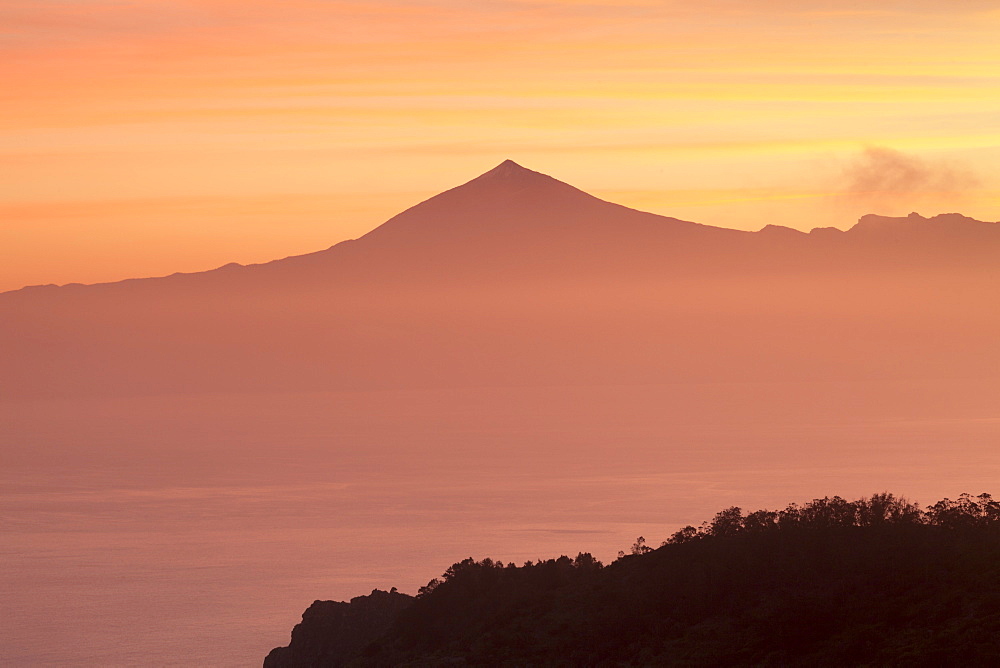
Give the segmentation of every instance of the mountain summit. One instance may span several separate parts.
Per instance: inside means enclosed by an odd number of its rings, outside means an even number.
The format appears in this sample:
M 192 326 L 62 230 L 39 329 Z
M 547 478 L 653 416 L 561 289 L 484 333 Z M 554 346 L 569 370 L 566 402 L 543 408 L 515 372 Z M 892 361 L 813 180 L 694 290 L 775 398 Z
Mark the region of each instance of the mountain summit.
M 482 195 L 485 191 L 502 190 L 509 196 L 520 195 L 525 196 L 542 194 L 555 197 L 559 192 L 566 196 L 573 194 L 592 200 L 598 199 L 577 188 L 543 173 L 528 169 L 511 160 L 507 159 L 492 169 L 473 179 L 465 184 L 446 192 L 453 192 L 460 189 L 464 191 L 478 191 Z
M 509 159 L 507 159 L 492 169 L 486 172 L 476 179 L 507 179 L 526 180 L 538 177 L 543 177 L 550 180 L 552 177 L 528 169 Z
M 726 235 L 742 235 L 738 231 L 715 228 L 639 211 L 605 201 L 552 177 L 526 168 L 511 160 L 506 160 L 492 169 L 466 183 L 441 193 L 401 213 L 359 239 L 357 246 L 377 252 L 404 252 L 451 263 L 470 255 L 480 259 L 487 255 L 495 259 L 531 256 L 550 265 L 608 252 L 623 243 L 633 246 L 642 239 L 656 246 L 678 235 L 712 231 Z
M 552 191 L 569 189 L 587 197 L 592 197 L 587 193 L 543 173 L 528 169 L 508 158 L 492 169 L 475 178 L 463 185 L 446 192 L 453 192 L 459 189 L 505 188 L 513 191 L 518 190 L 543 190 Z

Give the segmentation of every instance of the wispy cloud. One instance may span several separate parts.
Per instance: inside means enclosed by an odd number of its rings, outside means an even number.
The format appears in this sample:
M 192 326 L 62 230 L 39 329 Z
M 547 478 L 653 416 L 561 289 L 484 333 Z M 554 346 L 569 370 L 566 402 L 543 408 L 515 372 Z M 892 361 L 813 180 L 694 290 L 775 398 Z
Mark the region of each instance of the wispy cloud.
M 847 191 L 857 198 L 879 199 L 896 195 L 907 195 L 931 193 L 959 193 L 980 186 L 980 179 L 969 168 L 952 162 L 927 160 L 918 156 L 879 146 L 869 146 L 844 170 L 848 182 Z

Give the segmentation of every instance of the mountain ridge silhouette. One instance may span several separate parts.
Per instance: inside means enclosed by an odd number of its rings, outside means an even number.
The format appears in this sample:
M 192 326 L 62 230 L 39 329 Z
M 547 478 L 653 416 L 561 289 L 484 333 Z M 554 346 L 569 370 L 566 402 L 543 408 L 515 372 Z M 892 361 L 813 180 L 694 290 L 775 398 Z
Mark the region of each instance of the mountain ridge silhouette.
M 404 273 L 418 271 L 418 265 L 432 264 L 441 267 L 453 262 L 457 253 L 476 253 L 475 264 L 481 263 L 485 254 L 515 256 L 535 265 L 546 263 L 545 252 L 556 253 L 566 250 L 590 256 L 590 263 L 599 265 L 599 251 L 635 253 L 635 247 L 644 247 L 645 263 L 655 260 L 648 255 L 662 252 L 668 258 L 678 243 L 682 250 L 720 254 L 740 263 L 740 254 L 759 252 L 762 245 L 793 244 L 802 252 L 835 252 L 850 243 L 909 245 L 932 237 L 947 242 L 946 251 L 961 251 L 953 245 L 975 241 L 975 248 L 965 249 L 973 256 L 981 255 L 981 244 L 1000 246 L 1000 224 L 980 221 L 954 212 L 926 218 L 915 213 L 900 218 L 866 213 L 851 229 L 813 228 L 807 232 L 770 223 L 756 232 L 713 226 L 646 212 L 605 201 L 550 176 L 525 168 L 509 159 L 472 180 L 431 197 L 399 213 L 363 235 L 314 252 L 245 265 L 233 262 L 209 270 L 90 284 L 98 287 L 129 282 L 203 276 L 209 279 L 258 272 L 271 275 L 294 267 L 306 271 L 339 273 L 328 265 L 345 263 L 344 269 L 367 273 L 370 258 L 357 258 L 366 253 L 384 257 L 383 262 L 398 265 Z M 85 284 L 71 283 L 63 286 L 33 285 L 0 294 L 49 292 L 54 286 L 78 289 Z M 831 247 L 805 246 L 822 240 Z M 886 249 L 863 249 L 862 254 Z
M 0 294 L 0 398 L 250 391 L 298 391 L 481 386 L 869 380 L 920 378 L 994 378 L 1000 371 L 1000 352 L 992 335 L 1000 326 L 994 295 L 1000 291 L 1000 225 L 978 222 L 958 214 L 898 218 L 867 216 L 851 231 L 814 230 L 808 234 L 771 225 L 756 233 L 713 227 L 638 211 L 599 199 L 554 179 L 506 161 L 482 176 L 411 207 L 362 237 L 317 252 L 250 266 L 228 264 L 212 271 L 102 284 L 28 289 Z

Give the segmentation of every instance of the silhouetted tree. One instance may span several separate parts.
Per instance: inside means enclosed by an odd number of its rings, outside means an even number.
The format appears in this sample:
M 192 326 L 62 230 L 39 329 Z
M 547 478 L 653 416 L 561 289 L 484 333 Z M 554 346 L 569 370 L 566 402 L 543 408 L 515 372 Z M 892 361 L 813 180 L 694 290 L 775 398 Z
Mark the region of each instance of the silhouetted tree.
M 652 551 L 653 548 L 650 547 L 645 544 L 645 539 L 643 536 L 639 536 L 634 544 L 630 548 L 632 555 L 640 555 L 645 554 Z
M 698 529 L 693 526 L 688 525 L 671 535 L 669 539 L 662 544 L 677 544 L 686 543 L 697 539 L 702 536 Z
M 603 564 L 589 553 L 580 552 L 573 561 L 573 566 L 584 571 L 591 570 L 597 570 L 602 568 Z
M 778 526 L 778 511 L 758 510 L 747 515 L 743 520 L 743 526 L 746 531 L 759 532 L 776 529 Z
M 427 595 L 433 592 L 442 582 L 439 578 L 432 578 L 427 584 L 423 586 L 418 589 L 418 597 L 422 597 Z
M 714 537 L 723 537 L 734 536 L 743 530 L 743 518 L 741 508 L 734 506 L 718 512 L 709 525 L 707 534 Z

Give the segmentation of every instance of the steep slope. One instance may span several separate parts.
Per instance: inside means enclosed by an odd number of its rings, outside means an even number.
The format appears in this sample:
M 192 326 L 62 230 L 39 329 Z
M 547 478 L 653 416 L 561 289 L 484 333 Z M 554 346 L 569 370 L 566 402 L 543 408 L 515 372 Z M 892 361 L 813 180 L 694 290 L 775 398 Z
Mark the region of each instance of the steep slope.
M 337 657 L 356 655 L 385 633 L 401 612 L 412 604 L 413 597 L 393 591 L 374 590 L 370 595 L 355 597 L 350 602 L 316 601 L 304 612 L 302 623 L 296 626 L 292 633 L 292 645 L 288 648 L 277 648 L 268 655 L 265 664 L 274 668 L 298 666 L 320 666 L 338 663 Z
M 632 210 L 597 198 L 546 175 L 528 170 L 509 160 L 472 181 L 434 197 L 398 215 L 358 240 L 358 246 L 395 256 L 394 260 L 406 262 L 408 258 L 427 260 L 434 266 L 443 266 L 452 271 L 465 268 L 487 276 L 490 270 L 522 272 L 532 275 L 561 274 L 580 271 L 623 270 L 624 253 L 633 264 L 668 260 L 696 239 L 706 251 L 747 233 L 707 226 Z

